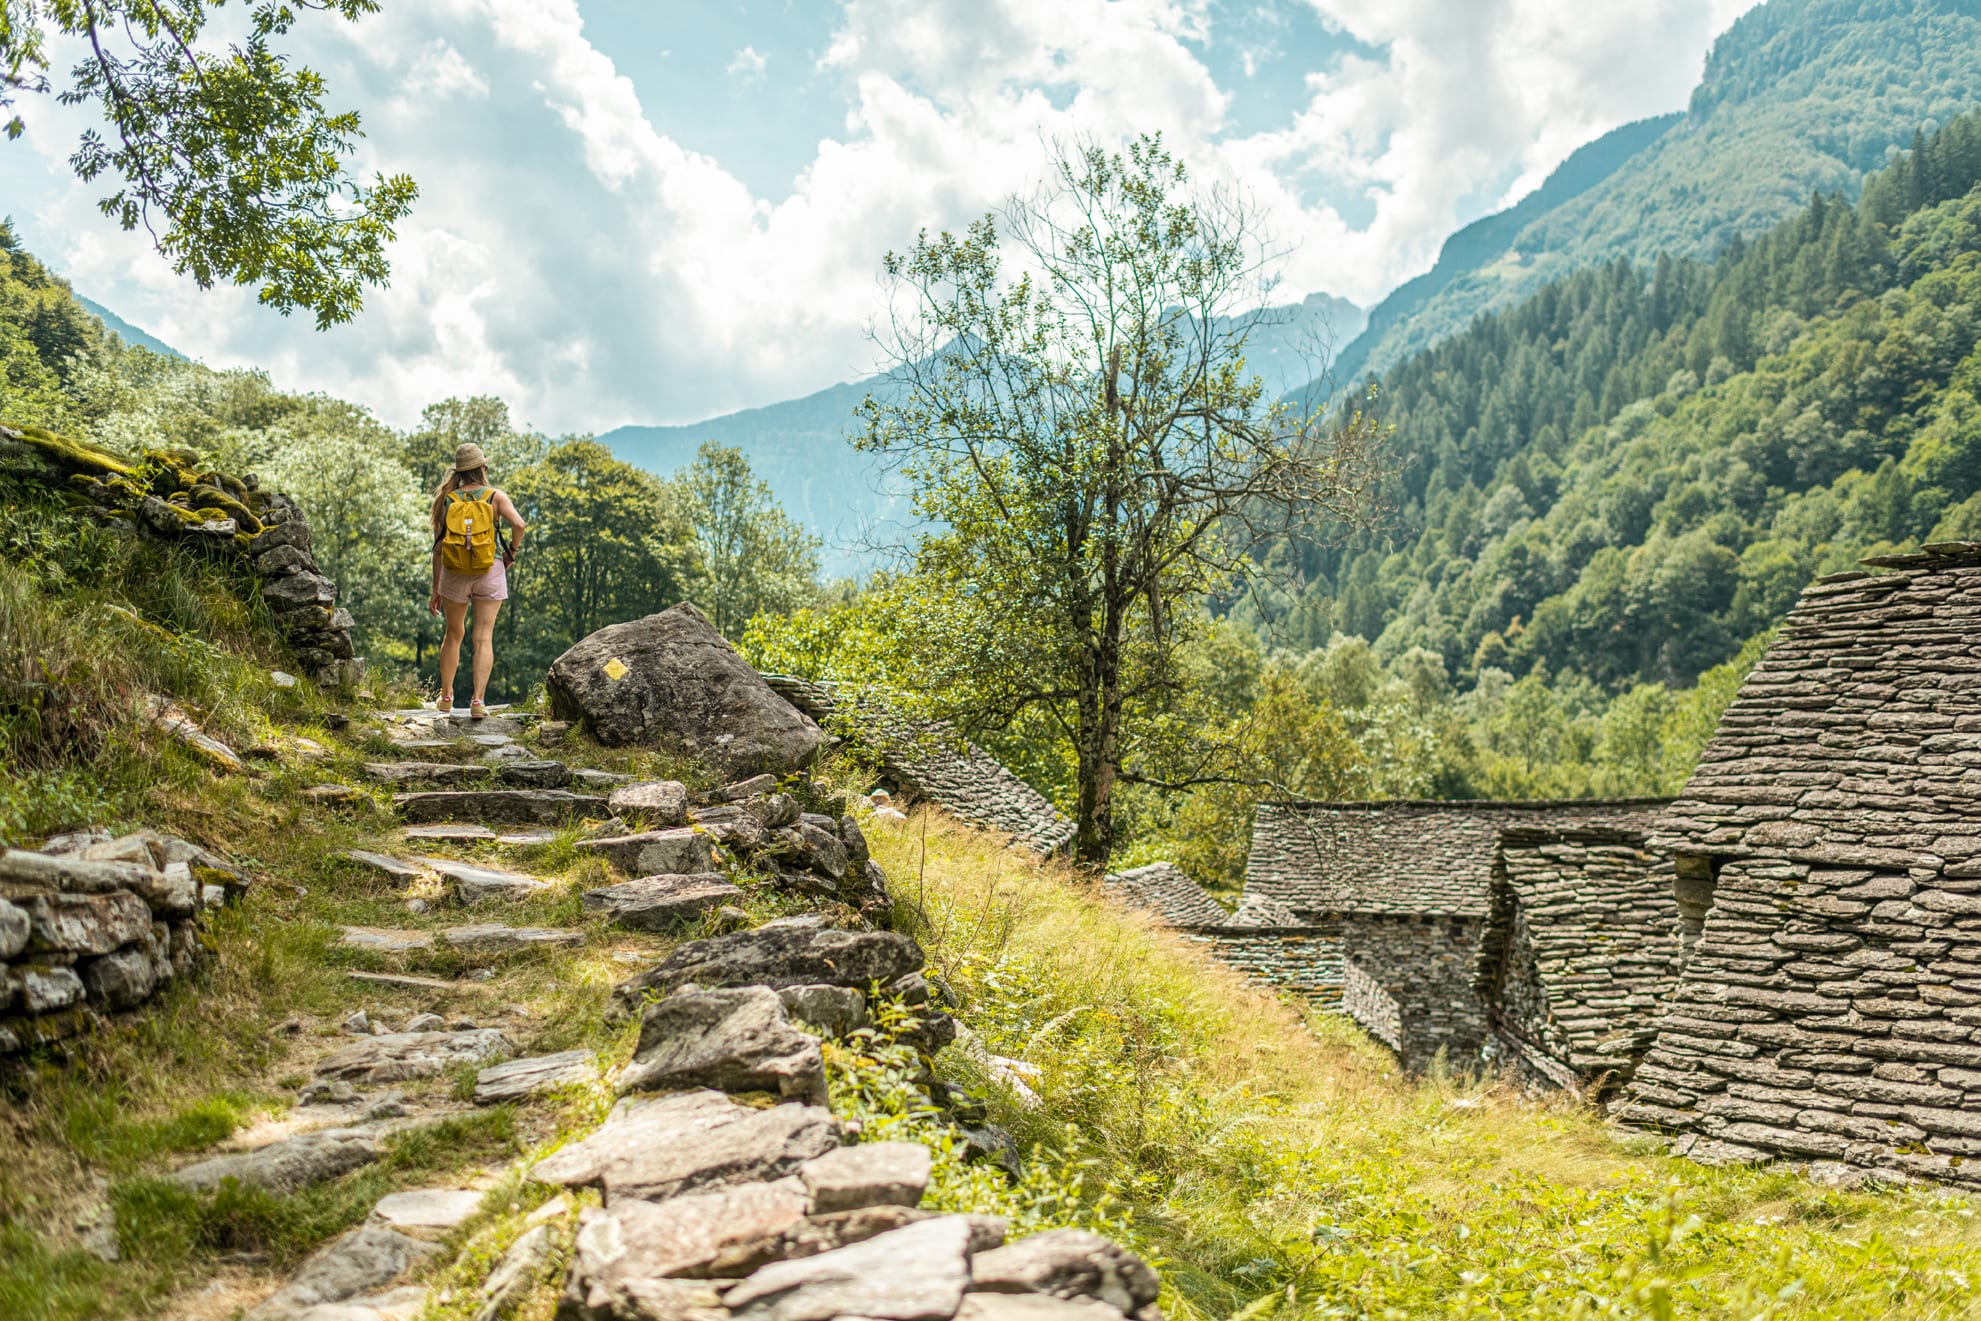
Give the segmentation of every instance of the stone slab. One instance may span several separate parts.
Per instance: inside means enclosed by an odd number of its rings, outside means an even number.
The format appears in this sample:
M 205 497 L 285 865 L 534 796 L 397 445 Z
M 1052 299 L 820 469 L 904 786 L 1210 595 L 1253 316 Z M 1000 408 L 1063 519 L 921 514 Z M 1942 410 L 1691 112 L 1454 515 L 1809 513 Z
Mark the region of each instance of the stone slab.
M 376 1128 L 323 1130 L 295 1136 L 248 1152 L 228 1153 L 199 1161 L 164 1176 L 170 1182 L 195 1191 L 211 1191 L 230 1178 L 245 1186 L 285 1195 L 347 1173 L 379 1158 L 381 1133 Z
M 359 1084 L 374 1084 L 432 1077 L 459 1063 L 484 1064 L 509 1053 L 510 1045 L 502 1030 L 490 1028 L 451 1032 L 407 1032 L 370 1037 L 330 1053 L 317 1063 L 313 1073 L 320 1079 L 341 1079 Z
M 932 1173 L 931 1151 L 919 1143 L 894 1141 L 845 1146 L 801 1166 L 799 1177 L 811 1193 L 815 1213 L 852 1211 L 885 1205 L 916 1207 L 920 1202 Z
M 624 1102 L 594 1134 L 549 1156 L 532 1168 L 532 1178 L 566 1186 L 601 1186 L 608 1207 L 621 1198 L 659 1200 L 696 1191 L 782 1177 L 842 1142 L 838 1121 L 824 1108 L 788 1103 L 757 1111 L 738 1106 L 716 1091 L 702 1090 L 651 1100 Z
M 345 860 L 383 874 L 386 878 L 403 887 L 423 880 L 426 874 L 418 864 L 390 855 L 364 850 L 349 850 L 340 855 Z
M 390 1193 L 375 1205 L 370 1217 L 371 1223 L 418 1236 L 427 1236 L 444 1233 L 458 1227 L 478 1210 L 486 1195 L 481 1191 L 470 1189 L 446 1189 L 432 1188 Z
M 432 949 L 434 941 L 431 933 L 422 931 L 352 926 L 340 928 L 339 945 L 390 954 Z
M 519 1100 L 587 1082 L 598 1076 L 596 1058 L 591 1051 L 573 1050 L 509 1061 L 483 1069 L 478 1075 L 474 1098 L 478 1103 L 493 1104 Z
M 745 893 L 716 872 L 687 875 L 658 875 L 639 878 L 583 893 L 582 904 L 584 911 L 604 915 L 619 926 L 631 930 L 667 932 L 679 930 L 693 923 L 709 910 L 742 899 Z
M 723 1296 L 736 1321 L 831 1321 L 838 1317 L 864 1317 L 882 1321 L 947 1321 L 956 1314 L 970 1280 L 971 1227 L 962 1217 L 948 1216 L 922 1221 L 851 1246 L 810 1257 L 767 1265 Z
M 605 799 L 558 789 L 502 789 L 498 790 L 448 790 L 395 794 L 393 801 L 403 820 L 412 823 L 427 823 L 469 821 L 502 825 L 552 825 L 584 815 L 605 816 Z
M 783 1097 L 825 1102 L 824 1063 L 819 1040 L 790 1025 L 777 994 L 763 987 L 679 991 L 646 1008 L 634 1057 L 617 1078 L 620 1091 L 710 1087 L 730 1092 L 768 1091 Z
M 582 842 L 580 850 L 603 857 L 621 873 L 635 877 L 665 874 L 701 874 L 715 870 L 715 857 L 709 836 L 690 827 L 615 836 Z
M 512 927 L 499 924 L 472 924 L 444 929 L 441 934 L 450 949 L 484 955 L 505 954 L 543 948 L 576 948 L 584 943 L 584 933 L 558 928 Z
M 459 901 L 469 905 L 491 901 L 515 901 L 530 898 L 550 892 L 553 888 L 548 882 L 520 873 L 437 857 L 421 856 L 416 861 L 449 884 Z
M 409 827 L 402 832 L 408 841 L 425 842 L 481 842 L 492 841 L 497 837 L 496 832 L 484 826 L 468 823 L 449 822 Z

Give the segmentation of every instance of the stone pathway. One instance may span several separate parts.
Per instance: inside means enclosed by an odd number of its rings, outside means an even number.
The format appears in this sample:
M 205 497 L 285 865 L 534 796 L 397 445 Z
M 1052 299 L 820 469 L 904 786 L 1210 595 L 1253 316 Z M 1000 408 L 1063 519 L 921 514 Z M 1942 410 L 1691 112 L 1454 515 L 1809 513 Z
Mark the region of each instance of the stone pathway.
M 340 1042 L 316 1060 L 293 1122 L 311 1126 L 253 1150 L 207 1156 L 169 1176 L 190 1189 L 212 1189 L 226 1178 L 286 1195 L 375 1163 L 391 1135 L 462 1113 L 460 1102 L 410 1101 L 394 1089 L 473 1069 L 473 1104 L 530 1106 L 564 1091 L 608 1086 L 622 1098 L 599 1128 L 535 1162 L 527 1178 L 565 1190 L 597 1188 L 603 1203 L 573 1216 L 571 1198 L 559 1195 L 526 1221 L 479 1288 L 477 1321 L 493 1321 L 562 1272 L 561 1321 L 951 1321 L 1156 1321 L 1157 1276 L 1137 1258 L 1095 1235 L 1059 1230 L 1008 1243 L 1003 1221 L 920 1209 L 932 1168 L 929 1149 L 907 1142 L 861 1143 L 826 1106 L 825 1040 L 873 1029 L 867 991 L 876 986 L 920 1015 L 902 1038 L 932 1052 L 957 1033 L 922 974 L 923 954 L 911 939 L 870 925 L 886 911 L 886 887 L 856 823 L 841 810 L 814 813 L 767 775 L 702 794 L 537 757 L 524 742 L 530 721 L 510 714 L 474 724 L 424 711 L 382 713 L 384 733 L 406 759 L 367 763 L 365 779 L 391 788 L 408 844 L 531 848 L 578 829 L 580 852 L 605 862 L 621 879 L 582 892 L 585 915 L 637 933 L 676 933 L 704 922 L 748 926 L 751 887 L 765 886 L 818 901 L 822 911 L 677 945 L 663 957 L 619 950 L 640 969 L 612 991 L 610 1015 L 639 1025 L 633 1059 L 607 1077 L 589 1049 L 517 1058 L 513 1030 L 422 1013 L 388 1026 L 354 1013 Z M 244 1312 L 249 1321 L 410 1321 L 429 1300 L 419 1277 L 445 1262 L 443 1241 L 482 1208 L 480 1186 L 443 1186 L 391 1193 L 362 1224 L 323 1246 L 270 1295 Z M 530 906 L 569 891 L 544 877 L 425 852 L 357 849 L 342 857 L 394 888 L 470 907 Z M 394 959 L 453 951 L 492 957 L 583 946 L 585 929 L 489 922 L 404 928 L 344 926 L 341 945 Z M 960 1090 L 929 1085 L 973 1149 L 1009 1166 L 1016 1153 Z M 355 982 L 396 990 L 451 993 L 476 984 L 399 972 L 351 970 Z M 436 899 L 409 896 L 406 907 L 423 914 Z

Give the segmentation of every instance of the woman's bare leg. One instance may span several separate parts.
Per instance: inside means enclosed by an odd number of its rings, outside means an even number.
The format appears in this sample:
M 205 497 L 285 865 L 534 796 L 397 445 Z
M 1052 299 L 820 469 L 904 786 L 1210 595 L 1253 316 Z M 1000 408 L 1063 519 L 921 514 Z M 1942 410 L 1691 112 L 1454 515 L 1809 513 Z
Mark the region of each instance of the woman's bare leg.
M 473 687 L 472 702 L 483 702 L 493 663 L 492 637 L 501 601 L 481 600 L 475 602 L 473 621 Z
M 456 672 L 469 607 L 467 602 L 457 602 L 443 598 L 441 602 L 445 620 L 444 633 L 439 652 L 440 694 L 443 699 L 452 699 Z

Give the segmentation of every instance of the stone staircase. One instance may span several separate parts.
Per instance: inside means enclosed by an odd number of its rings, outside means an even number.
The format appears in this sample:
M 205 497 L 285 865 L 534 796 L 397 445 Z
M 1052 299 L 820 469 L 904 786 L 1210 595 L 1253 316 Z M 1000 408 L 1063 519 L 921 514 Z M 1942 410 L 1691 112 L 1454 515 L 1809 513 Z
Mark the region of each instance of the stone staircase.
M 343 862 L 388 883 L 419 926 L 343 928 L 340 943 L 391 965 L 347 974 L 382 991 L 455 998 L 476 992 L 476 976 L 424 976 L 425 960 L 541 959 L 607 938 L 629 942 L 614 957 L 638 969 L 613 991 L 609 1018 L 640 1023 L 634 1058 L 607 1078 L 586 1049 L 519 1057 L 514 1030 L 462 1015 L 354 1013 L 336 1045 L 316 1059 L 285 1135 L 251 1149 L 206 1157 L 169 1176 L 191 1190 L 214 1189 L 227 1180 L 285 1195 L 377 1162 L 393 1139 L 490 1105 L 532 1106 L 548 1097 L 609 1087 L 620 1099 L 598 1129 L 528 1166 L 529 1182 L 561 1190 L 524 1221 L 472 1298 L 477 1321 L 499 1321 L 542 1284 L 564 1281 L 559 1321 L 824 1321 L 844 1315 L 906 1321 L 1160 1321 L 1155 1272 L 1109 1240 L 1077 1230 L 1052 1230 L 1007 1244 L 1009 1227 L 996 1218 L 921 1210 L 932 1155 L 917 1142 L 865 1142 L 826 1107 L 825 1042 L 891 1037 L 931 1054 L 957 1034 L 911 938 L 875 928 L 887 907 L 886 884 L 845 806 L 763 776 L 691 796 L 683 785 L 587 771 L 534 754 L 525 718 L 499 714 L 470 731 L 431 712 L 390 712 L 382 721 L 397 758 L 366 764 L 365 779 L 394 789 L 399 841 L 347 852 Z M 244 1314 L 248 1321 L 409 1321 L 433 1300 L 418 1278 L 440 1265 L 497 1180 L 393 1193 Z M 564 836 L 623 878 L 579 895 L 580 921 L 525 925 L 485 919 L 498 914 L 569 909 L 566 883 L 431 850 L 437 843 L 523 852 Z M 982 1105 L 923 1074 L 923 1084 L 969 1150 L 1016 1169 L 1011 1139 L 987 1125 Z M 761 889 L 811 900 L 817 911 L 756 924 L 741 902 Z M 899 1006 L 880 1028 L 873 993 Z M 472 1076 L 443 1099 L 435 1081 Z

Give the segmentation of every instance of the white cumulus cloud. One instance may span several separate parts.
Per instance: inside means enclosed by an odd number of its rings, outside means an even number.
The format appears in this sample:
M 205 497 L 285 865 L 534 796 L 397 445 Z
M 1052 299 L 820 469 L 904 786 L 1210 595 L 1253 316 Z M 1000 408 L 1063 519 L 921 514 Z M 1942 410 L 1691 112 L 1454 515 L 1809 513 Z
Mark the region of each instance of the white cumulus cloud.
M 1620 122 L 1681 106 L 1711 39 L 1748 0 L 1655 0 L 1612 8 L 1560 0 L 1300 0 L 1373 53 L 1332 58 L 1310 72 L 1305 101 L 1269 132 L 1232 134 L 1229 110 L 1246 86 L 1220 86 L 1201 52 L 1219 37 L 1209 0 L 846 0 L 814 75 L 845 85 L 844 119 L 802 126 L 817 146 L 788 197 L 761 198 L 720 161 L 662 130 L 666 121 L 586 33 L 576 0 L 425 0 L 350 25 L 319 19 L 298 26 L 337 103 L 365 113 L 362 170 L 411 172 L 423 194 L 393 251 L 393 278 L 355 323 L 319 336 L 306 318 L 281 319 L 235 288 L 201 292 L 94 213 L 95 190 L 73 182 L 62 163 L 82 122 L 77 112 L 37 102 L 26 143 L 0 149 L 0 176 L 31 244 L 90 295 L 184 350 L 216 364 L 263 364 L 283 386 L 336 392 L 404 425 L 429 401 L 460 392 L 499 392 L 531 423 L 552 430 L 603 429 L 627 421 L 681 421 L 795 395 L 868 371 L 874 359 L 863 330 L 877 305 L 879 257 L 925 228 L 956 227 L 1037 177 L 1050 139 L 1156 131 L 1203 172 L 1242 184 L 1291 246 L 1286 294 L 1324 290 L 1368 302 L 1427 265 L 1452 227 L 1533 185 L 1573 148 Z M 731 72 L 760 74 L 768 58 L 745 46 Z M 1363 197 L 1352 223 L 1320 197 Z

